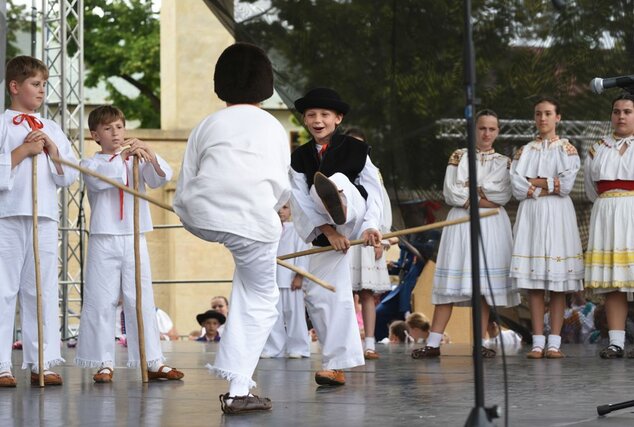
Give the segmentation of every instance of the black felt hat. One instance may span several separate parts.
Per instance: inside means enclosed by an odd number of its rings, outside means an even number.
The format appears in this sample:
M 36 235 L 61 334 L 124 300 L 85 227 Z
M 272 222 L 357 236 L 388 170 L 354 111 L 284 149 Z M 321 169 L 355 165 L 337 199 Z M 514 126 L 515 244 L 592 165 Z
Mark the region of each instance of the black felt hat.
M 204 313 L 198 314 L 196 318 L 199 324 L 202 326 L 203 322 L 207 320 L 207 319 L 211 319 L 214 318 L 218 320 L 221 325 L 225 323 L 226 319 L 226 317 L 221 313 L 215 310 L 209 310 Z
M 349 105 L 343 101 L 337 92 L 328 88 L 316 88 L 309 91 L 304 97 L 297 99 L 294 103 L 296 110 L 303 114 L 307 109 L 314 108 L 320 108 L 333 110 L 345 115 L 349 110 Z
M 224 50 L 216 64 L 214 76 L 214 82 L 215 92 L 221 100 L 231 104 L 246 103 L 259 103 L 271 97 L 273 93 L 273 72 L 271 63 L 265 52 L 260 48 L 254 45 L 246 43 L 236 43 Z

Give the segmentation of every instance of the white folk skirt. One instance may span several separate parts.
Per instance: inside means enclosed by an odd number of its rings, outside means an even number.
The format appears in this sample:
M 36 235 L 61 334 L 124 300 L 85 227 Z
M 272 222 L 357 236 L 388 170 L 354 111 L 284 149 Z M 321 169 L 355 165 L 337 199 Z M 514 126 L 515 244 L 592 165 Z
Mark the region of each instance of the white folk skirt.
M 505 210 L 500 207 L 500 214 L 481 219 L 481 233 L 484 249 L 483 253 L 481 245 L 479 252 L 481 292 L 490 306 L 514 306 L 520 303 L 519 294 L 509 277 L 509 268 L 512 245 L 512 237 L 510 220 Z M 468 222 L 444 228 L 442 236 L 437 259 L 432 296 L 432 304 L 439 304 L 457 303 L 459 305 L 467 305 L 471 304 L 472 288 L 472 280 L 470 234 L 470 225 Z M 453 207 L 447 216 L 448 221 L 470 215 L 467 209 Z M 480 209 L 481 214 L 491 209 Z

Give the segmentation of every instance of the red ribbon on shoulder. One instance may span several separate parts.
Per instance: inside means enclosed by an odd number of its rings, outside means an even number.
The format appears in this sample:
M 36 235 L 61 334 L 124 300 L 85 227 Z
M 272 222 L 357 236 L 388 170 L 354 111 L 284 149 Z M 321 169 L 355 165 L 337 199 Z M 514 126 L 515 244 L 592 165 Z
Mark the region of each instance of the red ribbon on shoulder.
M 26 121 L 32 131 L 42 129 L 44 126 L 42 122 L 35 116 L 24 113 L 17 115 L 13 117 L 13 124 L 19 125 Z M 44 147 L 44 152 L 48 155 L 48 150 Z
M 42 122 L 35 116 L 23 113 L 13 117 L 13 122 L 15 125 L 19 125 L 26 121 L 32 131 L 33 130 L 42 129 L 44 126 Z

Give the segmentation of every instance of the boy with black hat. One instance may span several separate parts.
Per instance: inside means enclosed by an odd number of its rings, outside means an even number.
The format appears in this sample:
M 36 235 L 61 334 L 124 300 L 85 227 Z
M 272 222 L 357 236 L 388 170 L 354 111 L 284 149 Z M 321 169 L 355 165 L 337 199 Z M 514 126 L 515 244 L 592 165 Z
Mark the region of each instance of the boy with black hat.
M 203 342 L 218 342 L 221 338 L 219 331 L 220 326 L 224 324 L 227 318 L 221 313 L 215 310 L 208 310 L 204 313 L 198 314 L 196 318 L 199 324 L 203 327 L 205 331 L 196 341 Z
M 335 285 L 336 292 L 332 293 L 305 279 L 306 305 L 322 347 L 322 370 L 316 373 L 315 380 L 320 385 L 345 385 L 345 377 L 342 369 L 364 365 L 364 356 L 353 303 L 348 250 L 350 246 L 350 239 L 362 237 L 367 245 L 380 246 L 381 236 L 379 227 L 383 203 L 378 170 L 372 163 L 369 157 L 370 147 L 364 142 L 354 138 L 336 133 L 336 129 L 350 108 L 333 89 L 317 87 L 295 102 L 296 109 L 303 114 L 304 124 L 313 137 L 308 143 L 296 149 L 291 155 L 291 184 L 293 189 L 291 201 L 295 227 L 300 237 L 316 246 L 333 246 L 337 251 L 315 254 L 310 257 L 309 272 Z
M 273 95 L 272 66 L 266 54 L 258 47 L 244 43 L 235 43 L 223 52 L 217 62 L 214 75 L 215 91 L 219 98 L 227 103 L 227 107 L 205 118 L 192 132 L 189 138 L 175 195 L 174 208 L 186 229 L 204 240 L 222 243 L 231 251 L 235 264 L 231 299 L 232 305 L 214 365 L 209 367 L 219 376 L 230 381 L 229 392 L 220 396 L 222 411 L 229 414 L 272 409 L 271 400 L 249 394 L 249 390 L 257 384 L 251 379 L 267 338 L 277 318 L 276 305 L 279 295 L 275 277 L 277 248 L 282 228 L 277 212 L 290 197 L 290 186 L 288 178 L 289 160 L 289 142 L 284 128 L 272 115 L 259 108 L 259 103 Z

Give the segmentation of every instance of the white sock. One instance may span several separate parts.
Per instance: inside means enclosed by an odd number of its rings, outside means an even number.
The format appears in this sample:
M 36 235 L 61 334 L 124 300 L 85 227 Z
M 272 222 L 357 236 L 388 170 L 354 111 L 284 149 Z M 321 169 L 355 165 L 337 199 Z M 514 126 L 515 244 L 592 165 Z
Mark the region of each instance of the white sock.
M 249 389 L 248 384 L 242 381 L 238 381 L 234 380 L 230 382 L 229 389 L 229 396 L 233 397 L 238 396 L 245 396 L 249 394 Z
M 13 377 L 12 372 L 9 370 L 5 370 L 7 371 L 1 371 L 0 374 L 0 378 L 5 377 Z
M 560 335 L 556 335 L 550 334 L 548 337 L 548 349 L 551 350 L 549 349 L 559 350 L 559 349 L 561 345 L 561 337 Z
M 542 350 L 545 348 L 546 338 L 544 335 L 533 335 L 533 349 L 537 349 Z
M 365 337 L 365 349 L 374 351 L 376 342 L 375 337 Z
M 481 343 L 482 347 L 486 347 L 485 343 L 486 343 L 487 340 L 484 338 L 482 338 Z
M 441 341 L 443 337 L 443 333 L 430 332 L 430 333 L 427 340 L 427 346 L 437 348 L 440 346 Z
M 160 360 L 156 360 L 152 362 L 148 362 L 147 367 L 148 367 L 148 371 L 153 372 L 158 372 L 161 367 L 164 366 L 163 372 L 168 372 L 172 370 L 172 368 L 162 365 L 162 363 Z
M 617 346 L 623 349 L 624 348 L 625 338 L 625 331 L 623 330 L 609 330 L 609 344 Z

